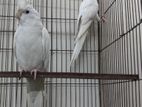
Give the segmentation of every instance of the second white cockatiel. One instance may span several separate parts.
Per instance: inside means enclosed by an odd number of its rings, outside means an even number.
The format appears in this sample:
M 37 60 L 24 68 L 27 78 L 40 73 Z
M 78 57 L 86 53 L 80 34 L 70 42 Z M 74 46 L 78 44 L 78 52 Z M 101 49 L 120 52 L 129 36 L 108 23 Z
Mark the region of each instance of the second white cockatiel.
M 34 78 L 27 78 L 28 85 L 27 88 L 27 92 L 30 97 L 30 107 L 40 107 L 41 105 L 40 106 L 34 105 L 39 101 L 41 97 L 37 98 L 37 96 L 43 95 L 44 85 L 44 78 L 36 78 L 37 71 L 41 72 L 45 72 L 49 70 L 50 46 L 50 38 L 49 34 L 47 30 L 43 25 L 41 21 L 39 13 L 30 5 L 29 6 L 28 2 L 23 2 L 24 6 L 19 6 L 16 16 L 16 17 L 18 20 L 18 25 L 17 29 L 15 33 L 14 43 L 15 53 L 16 59 L 18 63 L 21 70 L 20 73 L 22 76 L 22 72 L 31 72 L 31 75 L 34 74 Z
M 101 20 L 101 19 L 98 14 L 98 4 L 97 0 L 84 0 L 81 4 L 80 6 L 78 19 L 77 22 L 77 31 L 76 35 L 77 35 L 75 42 L 75 48 L 74 48 L 70 64 L 70 67 L 78 57 L 81 50 L 85 41 L 86 37 L 88 34 L 88 30 L 90 27 L 95 18 L 99 21 Z

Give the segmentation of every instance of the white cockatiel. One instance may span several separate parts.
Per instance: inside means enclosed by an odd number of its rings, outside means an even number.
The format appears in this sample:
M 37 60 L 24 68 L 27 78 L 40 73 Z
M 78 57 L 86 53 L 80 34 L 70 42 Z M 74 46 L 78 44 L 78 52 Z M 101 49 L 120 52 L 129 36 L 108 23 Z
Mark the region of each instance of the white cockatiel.
M 34 78 L 27 78 L 28 85 L 27 88 L 27 92 L 30 97 L 30 107 L 41 107 L 39 106 L 35 106 L 33 105 L 38 103 L 34 101 L 38 101 L 41 100 L 35 97 L 42 95 L 43 95 L 44 85 L 44 78 L 36 78 L 37 71 L 41 72 L 45 72 L 49 70 L 49 60 L 50 54 L 49 56 L 50 48 L 50 38 L 49 34 L 47 30 L 43 25 L 41 21 L 39 13 L 26 1 L 25 3 L 24 0 L 20 6 L 19 4 L 18 10 L 16 14 L 16 18 L 18 19 L 18 25 L 17 29 L 15 33 L 14 43 L 15 53 L 16 59 L 18 63 L 21 70 L 20 77 L 22 74 L 22 72 L 31 72 L 31 75 L 34 74 Z M 21 1 L 23 0 L 19 0 Z
M 77 33 L 77 37 L 75 41 L 75 46 L 72 56 L 70 64 L 70 67 L 78 57 L 80 52 L 82 48 L 87 35 L 88 35 L 88 30 L 90 27 L 95 18 L 99 21 L 101 20 L 101 19 L 98 14 L 98 4 L 97 0 L 83 0 L 83 1 L 80 6 L 78 19 L 77 22 L 77 28 L 78 26 Z

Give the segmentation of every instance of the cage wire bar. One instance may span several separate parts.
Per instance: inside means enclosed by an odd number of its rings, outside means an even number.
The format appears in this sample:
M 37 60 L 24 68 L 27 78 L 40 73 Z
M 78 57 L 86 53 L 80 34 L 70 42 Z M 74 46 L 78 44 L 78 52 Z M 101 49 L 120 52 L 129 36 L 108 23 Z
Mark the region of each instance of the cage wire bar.
M 86 41 L 78 60 L 77 60 L 72 68 L 69 68 L 69 64 L 74 46 L 75 35 L 76 29 L 76 22 L 78 14 L 80 4 L 82 0 L 32 0 L 33 5 L 36 10 L 40 13 L 42 21 L 44 25 L 48 30 L 51 37 L 51 53 L 50 72 L 43 74 L 48 77 L 45 81 L 45 91 L 48 98 L 44 98 L 43 107 L 112 107 L 141 107 L 142 98 L 142 94 L 140 90 L 142 89 L 141 74 L 141 54 L 142 47 L 141 40 L 142 40 L 141 35 L 142 12 L 141 8 L 142 0 L 99 0 L 99 11 L 100 15 L 105 15 L 107 22 L 103 23 L 94 22 L 89 30 L 89 34 Z M 18 80 L 18 78 L 11 78 L 8 76 L 18 77 L 19 73 L 14 72 L 19 70 L 14 57 L 13 48 L 13 41 L 14 35 L 17 25 L 15 17 L 16 7 L 17 0 L 0 0 L 0 76 L 4 76 L 0 78 L 0 107 L 27 107 L 27 89 L 26 91 L 27 84 L 25 78 Z M 29 77 L 29 75 L 24 73 L 25 77 Z M 102 75 L 109 76 L 107 78 Z M 38 76 L 44 76 L 42 74 Z M 128 79 L 129 76 L 133 76 L 131 77 Z

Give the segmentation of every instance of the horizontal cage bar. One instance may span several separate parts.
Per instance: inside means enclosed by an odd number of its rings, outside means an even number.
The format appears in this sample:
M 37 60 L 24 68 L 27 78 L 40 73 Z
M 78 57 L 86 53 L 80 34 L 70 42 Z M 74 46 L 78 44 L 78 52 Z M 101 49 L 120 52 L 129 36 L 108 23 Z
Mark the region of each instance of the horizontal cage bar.
M 138 80 L 139 78 L 139 76 L 138 75 L 122 74 L 106 74 L 90 73 L 81 73 L 65 72 L 37 72 L 37 78 L 69 78 L 84 79 L 93 79 L 108 80 Z M 20 76 L 20 73 L 18 72 L 0 72 L 0 77 L 4 77 L 8 78 L 10 77 L 14 77 L 16 78 Z M 34 77 L 29 73 L 31 72 L 23 72 L 22 75 L 22 77 L 30 78 Z

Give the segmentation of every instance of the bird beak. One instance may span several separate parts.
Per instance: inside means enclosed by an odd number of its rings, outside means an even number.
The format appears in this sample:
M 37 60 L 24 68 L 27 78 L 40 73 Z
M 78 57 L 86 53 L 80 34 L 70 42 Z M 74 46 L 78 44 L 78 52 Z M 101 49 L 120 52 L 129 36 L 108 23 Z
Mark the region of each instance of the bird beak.
M 21 16 L 22 15 L 23 11 L 22 9 L 21 9 L 19 9 L 16 14 L 16 17 L 19 21 Z

